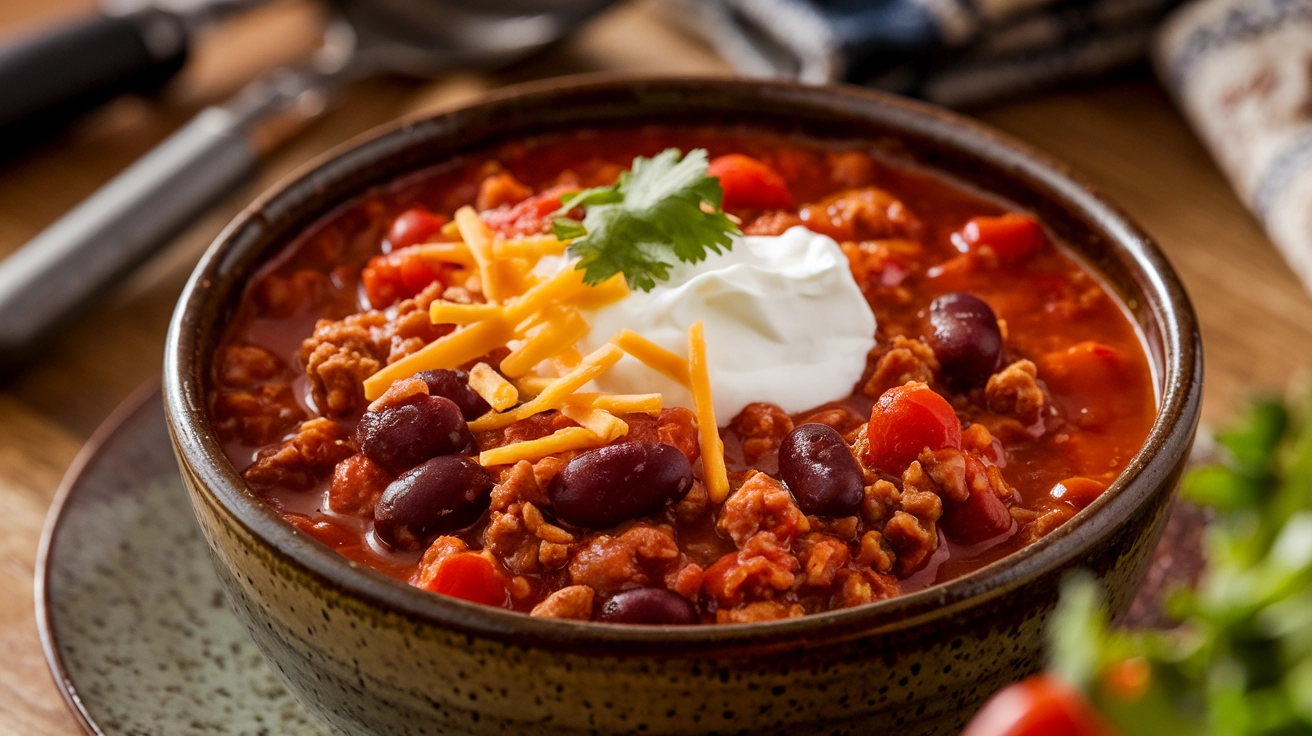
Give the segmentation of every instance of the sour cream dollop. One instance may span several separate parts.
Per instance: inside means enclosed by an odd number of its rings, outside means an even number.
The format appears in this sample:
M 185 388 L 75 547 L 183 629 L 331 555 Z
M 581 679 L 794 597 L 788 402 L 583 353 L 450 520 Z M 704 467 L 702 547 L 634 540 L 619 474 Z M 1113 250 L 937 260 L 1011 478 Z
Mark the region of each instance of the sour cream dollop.
M 752 401 L 775 403 L 791 414 L 848 396 L 865 369 L 867 353 L 874 347 L 875 317 L 850 272 L 846 256 L 834 239 L 797 226 L 778 236 L 746 236 L 735 239 L 732 250 L 694 264 L 678 263 L 671 271 L 670 278 L 648 292 L 636 291 L 616 303 L 585 314 L 592 330 L 579 344 L 586 352 L 601 346 L 626 327 L 681 356 L 687 355 L 687 329 L 699 320 L 704 322 L 710 380 L 717 420 L 724 425 Z M 595 382 L 599 390 L 618 393 L 662 393 L 665 406 L 692 406 L 692 395 L 686 388 L 627 355 Z

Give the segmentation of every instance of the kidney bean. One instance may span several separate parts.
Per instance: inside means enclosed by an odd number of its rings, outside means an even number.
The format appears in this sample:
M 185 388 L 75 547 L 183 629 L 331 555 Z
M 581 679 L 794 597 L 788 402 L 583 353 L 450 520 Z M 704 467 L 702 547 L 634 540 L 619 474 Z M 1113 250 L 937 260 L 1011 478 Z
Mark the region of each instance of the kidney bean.
M 471 421 L 487 413 L 492 408 L 480 395 L 469 386 L 467 372 L 462 370 L 437 369 L 418 372 L 415 377 L 426 382 L 431 395 L 444 397 L 454 402 L 459 407 L 465 421 Z
M 362 453 L 394 474 L 399 474 L 434 456 L 471 453 L 475 448 L 475 442 L 457 405 L 445 397 L 420 395 L 414 400 L 404 404 L 387 406 L 378 411 L 365 412 L 357 428 L 357 437 Z
M 1004 502 L 990 488 L 970 489 L 969 495 L 962 501 L 946 501 L 939 523 L 946 537 L 955 543 L 969 545 L 977 544 L 999 536 L 1015 528 L 1015 522 Z
M 575 457 L 554 480 L 549 488 L 549 494 L 557 519 L 577 527 L 608 528 L 626 520 L 654 513 L 685 496 L 692 487 L 693 479 L 692 467 L 684 453 L 672 445 L 647 441 L 637 441 L 603 447 Z
M 964 391 L 983 385 L 1000 366 L 1003 358 L 1003 342 L 995 314 L 986 302 L 966 292 L 955 292 L 938 297 L 930 304 L 931 344 L 940 363 L 944 380 L 953 390 Z
M 785 437 L 779 449 L 779 473 L 803 512 L 823 516 L 848 516 L 856 514 L 864 498 L 864 479 L 859 465 L 839 433 L 829 426 L 814 423 L 799 425 Z
M 395 548 L 412 549 L 419 547 L 428 535 L 451 532 L 469 525 L 488 507 L 494 480 L 490 473 L 475 461 L 461 456 L 442 456 L 433 458 L 403 475 L 388 486 L 379 500 L 374 512 L 375 532 L 382 541 Z
M 693 602 L 674 592 L 660 588 L 641 588 L 622 592 L 614 596 L 603 605 L 598 621 L 610 623 L 666 625 L 691 625 L 699 622 L 698 610 Z

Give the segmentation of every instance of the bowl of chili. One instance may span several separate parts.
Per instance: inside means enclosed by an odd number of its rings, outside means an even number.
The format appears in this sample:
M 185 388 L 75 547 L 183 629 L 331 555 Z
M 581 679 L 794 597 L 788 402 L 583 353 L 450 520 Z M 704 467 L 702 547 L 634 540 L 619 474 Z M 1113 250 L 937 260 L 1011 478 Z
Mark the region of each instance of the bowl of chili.
M 194 274 L 174 316 L 166 358 L 165 393 L 171 435 L 196 513 L 233 607 L 275 669 L 323 724 L 338 732 L 824 732 L 899 726 L 927 733 L 953 733 L 992 690 L 1040 666 L 1041 630 L 1064 572 L 1086 566 L 1105 581 L 1112 610 L 1126 609 L 1163 523 L 1199 417 L 1202 351 L 1190 303 L 1165 257 L 1131 220 L 1058 163 L 984 126 L 936 108 L 863 90 L 740 80 L 587 78 L 516 87 L 459 110 L 397 125 L 330 154 L 255 202 L 220 235 Z M 746 308 L 670 307 L 717 289 L 760 297 Z M 762 333 L 793 335 L 766 359 L 739 336 L 770 319 Z M 619 360 L 665 376 L 660 393 L 634 391 Z M 760 382 L 751 369 L 794 362 L 828 378 L 778 371 Z M 701 253 L 688 254 L 670 220 L 697 228 Z M 655 245 L 624 261 L 612 248 L 626 237 Z M 823 310 L 843 293 L 860 308 L 831 317 Z M 588 338 L 619 314 L 625 331 Z

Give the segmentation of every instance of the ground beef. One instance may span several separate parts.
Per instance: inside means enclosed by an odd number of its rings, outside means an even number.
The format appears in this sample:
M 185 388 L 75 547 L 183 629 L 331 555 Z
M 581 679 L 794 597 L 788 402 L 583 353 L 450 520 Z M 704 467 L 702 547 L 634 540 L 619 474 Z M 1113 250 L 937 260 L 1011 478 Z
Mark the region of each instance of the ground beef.
M 937 520 L 942 516 L 942 501 L 938 487 L 925 472 L 918 461 L 913 461 L 903 475 L 899 510 L 895 511 L 883 529 L 882 535 L 897 556 L 895 569 L 899 577 L 905 577 L 921 567 L 938 548 Z
M 353 455 L 356 451 L 345 431 L 332 420 L 316 418 L 303 423 L 292 438 L 278 445 L 261 450 L 254 463 L 243 472 L 244 479 L 256 490 L 268 490 L 276 487 L 293 490 L 308 490 L 330 474 L 337 463 Z
M 595 590 L 585 585 L 571 585 L 555 591 L 532 609 L 530 615 L 538 617 L 577 620 L 591 620 Z
M 804 573 L 804 586 L 827 588 L 833 585 L 839 571 L 847 565 L 850 557 L 850 551 L 846 543 L 839 539 L 821 534 L 811 534 L 799 539 L 797 556 Z
M 800 604 L 787 604 L 776 601 L 759 601 L 744 605 L 740 608 L 732 609 L 721 609 L 717 611 L 716 619 L 717 623 L 750 623 L 800 617 L 806 613 Z
M 800 566 L 798 560 L 783 542 L 770 532 L 764 530 L 748 539 L 737 552 L 726 555 L 705 571 L 703 590 L 723 609 L 734 608 L 749 600 L 772 600 L 779 594 L 792 588 Z
M 898 198 L 886 191 L 873 187 L 844 191 L 818 203 L 803 207 L 799 214 L 804 224 L 810 229 L 830 236 L 840 242 L 914 237 L 920 229 L 918 221 Z
M 771 532 L 774 537 L 786 544 L 809 529 L 809 522 L 798 507 L 791 494 L 781 481 L 761 472 L 753 472 L 740 488 L 727 498 L 717 517 L 717 530 L 731 538 L 740 547 L 752 536 L 762 531 Z
M 862 393 L 868 397 L 877 399 L 888 389 L 911 382 L 920 382 L 933 385 L 940 370 L 940 366 L 935 356 L 933 349 L 921 341 L 904 337 L 899 335 L 892 338 L 885 353 L 880 357 L 873 372 L 862 388 Z
M 659 581 L 676 568 L 680 555 L 679 549 L 671 532 L 664 528 L 641 525 L 630 528 L 619 536 L 599 535 L 590 540 L 576 552 L 569 564 L 570 579 L 575 584 L 587 585 L 600 592 L 611 593 L 633 588 L 650 587 L 653 581 Z
M 1014 416 L 1025 425 L 1033 425 L 1041 419 L 1043 410 L 1048 403 L 1047 393 L 1037 384 L 1037 369 L 1034 363 L 1028 360 L 1019 360 L 1007 366 L 989 378 L 985 388 L 985 398 L 989 410 L 1001 414 Z
M 372 518 L 375 506 L 383 493 L 394 478 L 390 473 L 362 454 L 356 454 L 341 461 L 335 467 L 327 499 L 328 510 L 337 513 L 358 516 L 362 518 Z
M 215 428 L 221 438 L 227 441 L 236 440 L 246 446 L 255 447 L 276 442 L 305 417 L 305 413 L 298 403 L 289 383 L 269 383 L 247 390 L 221 390 L 215 396 L 213 410 Z
M 783 439 L 795 428 L 792 419 L 778 405 L 762 402 L 755 402 L 748 405 L 730 421 L 730 426 L 742 439 L 742 448 L 745 463 L 756 465 L 772 455 L 776 455 Z
M 302 343 L 301 353 L 314 401 L 321 413 L 336 417 L 347 416 L 364 408 L 363 381 L 384 366 L 416 351 L 451 330 L 450 325 L 433 325 L 428 317 L 428 306 L 443 292 L 444 286 L 438 280 L 412 298 L 401 301 L 390 313 L 373 310 L 351 315 L 339 321 L 321 320 L 317 322 L 313 334 Z
M 286 379 L 290 377 L 290 372 L 286 365 L 268 350 L 254 345 L 232 345 L 224 348 L 218 359 L 218 371 L 216 377 L 218 384 L 230 388 L 249 389 L 279 378 Z

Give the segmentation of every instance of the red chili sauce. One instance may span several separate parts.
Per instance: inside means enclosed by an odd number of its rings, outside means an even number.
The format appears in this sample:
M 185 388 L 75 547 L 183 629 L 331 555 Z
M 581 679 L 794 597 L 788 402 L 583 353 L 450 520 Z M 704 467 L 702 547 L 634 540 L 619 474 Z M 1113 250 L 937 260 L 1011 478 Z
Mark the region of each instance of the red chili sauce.
M 819 140 L 744 128 L 648 127 L 543 135 L 468 156 L 360 196 L 308 229 L 253 278 L 214 363 L 210 414 L 230 456 L 253 489 L 292 524 L 351 559 L 426 589 L 544 616 L 646 623 L 745 622 L 801 615 L 878 601 L 968 573 L 1045 536 L 1095 499 L 1125 467 L 1149 432 L 1157 408 L 1152 376 L 1139 336 L 1119 301 L 1030 217 L 999 200 L 867 142 Z M 359 423 L 368 405 L 360 386 L 364 377 L 455 329 L 429 322 L 427 305 L 437 298 L 476 302 L 483 298 L 456 269 L 409 255 L 407 245 L 445 239 L 440 228 L 460 206 L 473 205 L 491 227 L 509 237 L 547 232 L 562 192 L 611 183 L 638 156 L 651 156 L 668 147 L 707 149 L 725 190 L 724 206 L 748 234 L 777 234 L 798 223 L 838 240 L 877 319 L 877 344 L 850 398 L 792 416 L 769 404 L 753 404 L 736 417 L 719 417 L 732 493 L 723 505 L 706 498 L 693 412 L 666 406 L 659 416 L 625 415 L 630 434 L 615 441 L 671 444 L 687 457 L 696 479 L 688 493 L 655 513 L 600 528 L 579 528 L 555 517 L 549 491 L 580 451 L 487 470 L 495 488 L 481 497 L 464 527 L 383 539 L 375 531 L 375 507 L 398 475 L 361 452 Z M 780 443 L 807 422 L 828 426 L 805 431 L 842 438 L 843 456 L 859 467 L 858 497 L 838 514 L 806 513 L 781 477 Z M 479 450 L 546 435 L 575 423 L 554 411 L 475 437 Z

